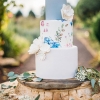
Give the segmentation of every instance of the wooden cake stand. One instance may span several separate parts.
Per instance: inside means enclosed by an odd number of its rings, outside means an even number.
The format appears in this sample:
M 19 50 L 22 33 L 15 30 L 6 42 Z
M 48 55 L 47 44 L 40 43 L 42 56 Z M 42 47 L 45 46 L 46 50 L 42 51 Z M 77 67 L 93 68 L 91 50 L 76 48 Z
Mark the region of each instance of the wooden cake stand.
M 44 80 L 44 79 L 40 82 L 29 82 L 23 81 L 19 79 L 16 80 L 18 80 L 18 84 L 15 90 L 16 94 L 21 95 L 27 95 L 31 97 L 35 97 L 34 98 L 38 96 L 39 95 L 40 95 L 40 99 L 38 100 L 91 100 L 89 99 L 94 100 L 100 100 L 98 99 L 92 99 L 92 89 L 89 81 L 83 82 L 81 82 L 77 80 L 73 79 L 59 80 Z

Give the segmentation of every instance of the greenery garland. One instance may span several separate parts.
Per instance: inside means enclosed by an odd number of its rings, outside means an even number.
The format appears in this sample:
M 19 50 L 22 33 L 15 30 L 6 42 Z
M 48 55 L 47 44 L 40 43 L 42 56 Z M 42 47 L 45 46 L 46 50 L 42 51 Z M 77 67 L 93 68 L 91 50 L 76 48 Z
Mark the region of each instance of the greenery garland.
M 80 81 L 90 81 L 93 91 L 93 94 L 98 93 L 100 92 L 100 72 L 97 70 L 93 68 L 86 68 L 83 66 L 79 67 L 78 68 L 78 69 L 76 73 L 75 78 Z M 21 74 L 21 75 L 16 74 L 13 72 L 9 72 L 7 76 L 10 78 L 7 78 L 11 81 L 9 82 L 12 82 L 16 80 L 18 77 L 20 80 L 29 81 L 40 82 L 43 80 L 40 78 L 36 77 L 35 73 L 30 73 L 26 72 Z
M 87 80 L 91 82 L 91 85 L 93 90 L 93 94 L 98 93 L 100 92 L 100 72 L 97 70 L 93 68 L 86 68 L 83 66 L 80 67 L 79 66 L 75 76 L 76 79 L 82 81 L 87 81 Z

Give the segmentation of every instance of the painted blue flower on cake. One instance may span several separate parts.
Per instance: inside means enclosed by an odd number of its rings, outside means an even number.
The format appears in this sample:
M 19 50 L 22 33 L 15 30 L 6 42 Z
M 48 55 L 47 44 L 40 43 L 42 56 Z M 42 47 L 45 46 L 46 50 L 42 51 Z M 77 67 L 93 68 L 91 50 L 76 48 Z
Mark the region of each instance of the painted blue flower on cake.
M 46 44 L 50 45 L 51 48 L 59 48 L 60 47 L 60 43 L 58 42 L 54 42 L 51 38 L 45 37 L 44 39 L 44 43 L 48 43 Z

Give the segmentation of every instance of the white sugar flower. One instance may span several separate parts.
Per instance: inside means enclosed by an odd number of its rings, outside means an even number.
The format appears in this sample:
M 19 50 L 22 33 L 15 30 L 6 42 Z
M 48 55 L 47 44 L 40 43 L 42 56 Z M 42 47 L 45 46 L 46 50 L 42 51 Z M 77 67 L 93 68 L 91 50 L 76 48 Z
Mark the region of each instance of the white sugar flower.
M 30 48 L 28 52 L 30 53 L 28 54 L 34 54 L 38 52 L 39 50 L 39 46 L 34 44 L 31 44 Z
M 62 18 L 66 20 L 71 20 L 72 21 L 74 13 L 74 10 L 70 7 L 72 6 L 63 4 L 63 6 L 61 10 Z
M 43 44 L 40 48 L 40 49 L 43 53 L 47 53 L 50 52 L 50 45 L 46 44 Z
M 33 43 L 33 45 L 32 43 L 28 52 L 30 53 L 28 54 L 37 54 L 39 56 L 40 60 L 44 60 L 46 56 L 46 53 L 50 52 L 50 46 L 47 44 L 43 43 L 42 38 L 43 37 L 39 37 L 39 38 L 34 40 Z
M 38 39 L 34 39 L 33 44 L 37 45 L 37 46 L 41 47 L 43 43 L 42 40 L 42 38 L 40 36 Z
M 44 59 L 45 61 L 46 55 L 46 54 L 41 51 L 40 50 L 37 54 L 37 55 L 39 58 L 39 59 L 43 61 Z

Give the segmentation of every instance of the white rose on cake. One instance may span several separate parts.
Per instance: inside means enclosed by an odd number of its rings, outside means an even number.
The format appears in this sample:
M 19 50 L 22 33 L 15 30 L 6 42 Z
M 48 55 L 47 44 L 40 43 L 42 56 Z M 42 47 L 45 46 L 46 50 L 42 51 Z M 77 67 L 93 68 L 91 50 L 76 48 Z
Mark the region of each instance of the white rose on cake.
M 45 43 L 44 44 L 41 37 L 39 37 L 39 38 L 34 40 L 33 43 L 33 45 L 32 43 L 28 52 L 30 53 L 28 54 L 36 54 L 41 58 L 39 59 L 44 60 L 46 57 L 45 58 L 46 54 L 46 53 L 50 52 L 50 45 L 49 45 Z
M 70 7 L 72 6 L 68 5 L 63 4 L 63 6 L 61 10 L 61 14 L 63 19 L 67 20 L 71 20 L 72 21 L 74 13 L 74 10 Z
M 33 42 L 33 44 L 37 45 L 37 46 L 41 47 L 43 43 L 42 40 L 41 36 L 40 38 L 39 36 L 37 40 L 36 38 Z
M 40 51 L 43 51 L 41 52 L 46 53 L 50 52 L 50 45 L 49 45 L 45 43 L 46 44 L 44 44 L 40 47 Z
M 39 46 L 35 44 L 31 44 L 30 48 L 28 52 L 30 53 L 28 54 L 34 54 L 38 52 L 39 50 Z

